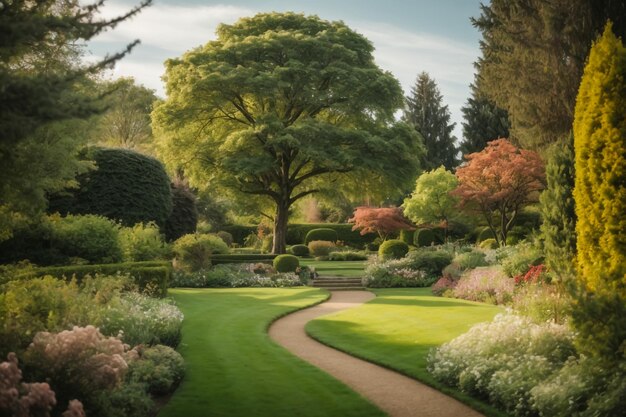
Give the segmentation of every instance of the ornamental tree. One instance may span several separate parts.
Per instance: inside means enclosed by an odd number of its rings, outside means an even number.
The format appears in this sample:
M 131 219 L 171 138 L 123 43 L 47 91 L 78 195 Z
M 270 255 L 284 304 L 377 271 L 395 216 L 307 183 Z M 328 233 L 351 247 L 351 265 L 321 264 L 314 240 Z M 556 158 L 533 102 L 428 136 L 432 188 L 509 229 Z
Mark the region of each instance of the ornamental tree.
M 353 217 L 347 221 L 354 224 L 352 230 L 360 230 L 360 234 L 364 235 L 368 233 L 377 233 L 381 239 L 386 240 L 390 234 L 403 230 L 416 230 L 402 213 L 402 209 L 398 207 L 376 208 L 362 206 L 355 209 Z
M 513 227 L 518 214 L 523 207 L 538 201 L 539 191 L 544 188 L 545 174 L 544 165 L 539 155 L 535 152 L 518 148 L 505 139 L 498 139 L 488 143 L 487 147 L 482 151 L 465 156 L 468 162 L 457 170 L 456 175 L 460 185 L 452 193 L 460 198 L 460 206 L 479 213 L 484 217 L 497 242 L 501 246 L 505 246 L 508 232 Z
M 343 174 L 359 175 L 364 180 L 375 178 L 381 185 L 388 184 L 401 188 L 417 174 L 420 140 L 412 127 L 394 120 L 394 113 L 403 106 L 402 90 L 397 80 L 374 63 L 372 43 L 340 22 L 327 22 L 317 17 L 291 13 L 270 13 L 242 19 L 231 25 L 219 25 L 217 39 L 166 62 L 166 84 L 168 98 L 153 111 L 153 128 L 161 138 L 161 155 L 172 168 L 182 169 L 193 186 L 233 191 L 262 206 L 273 205 L 273 253 L 285 253 L 288 210 L 299 199 L 322 190 L 337 187 Z
M 417 179 L 415 189 L 411 196 L 404 200 L 403 206 L 405 215 L 412 221 L 417 224 L 428 224 L 439 223 L 444 226 L 446 240 L 447 238 L 449 221 L 454 217 L 458 210 L 459 197 L 450 193 L 457 188 L 458 181 L 454 174 L 448 171 L 442 166 L 441 167 L 423 174 Z
M 626 188 L 626 101 L 626 49 L 619 38 L 614 35 L 610 23 L 604 33 L 593 46 L 585 69 L 576 103 L 574 126 L 575 176 L 574 198 L 576 207 L 577 259 L 578 276 L 581 289 L 573 315 L 582 339 L 581 347 L 585 351 L 615 358 L 622 358 L 626 347 Z

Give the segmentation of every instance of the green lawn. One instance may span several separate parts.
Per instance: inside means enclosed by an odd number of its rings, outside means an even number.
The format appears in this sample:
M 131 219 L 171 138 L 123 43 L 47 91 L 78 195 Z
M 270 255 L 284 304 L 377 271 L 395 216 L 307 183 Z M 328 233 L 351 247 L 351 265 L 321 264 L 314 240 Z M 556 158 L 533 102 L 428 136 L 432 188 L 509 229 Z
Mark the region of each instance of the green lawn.
M 497 313 L 502 311 L 500 307 L 485 304 L 433 296 L 429 288 L 416 289 L 374 289 L 377 298 L 361 306 L 314 320 L 307 325 L 306 330 L 310 335 L 326 344 L 413 377 L 451 395 L 490 416 L 504 416 L 499 411 L 458 391 L 442 385 L 433 379 L 426 369 L 426 360 L 430 349 L 440 345 L 467 331 L 473 324 L 491 320 Z
M 158 417 L 260 416 L 284 417 L 301 416 L 310 417 L 345 416 L 384 416 L 380 410 L 341 383 L 314 367 L 295 357 L 269 339 L 266 329 L 274 319 L 291 311 L 323 301 L 328 293 L 317 289 L 298 289 L 243 288 L 239 289 L 169 289 L 185 316 L 183 327 L 183 339 L 178 351 L 185 357 L 187 371 L 185 379 L 170 401 L 160 413 Z
M 354 277 L 362 277 L 366 262 L 367 261 L 317 261 L 313 259 L 300 258 L 300 264 L 304 266 L 315 267 L 316 271 L 322 276 L 331 276 Z

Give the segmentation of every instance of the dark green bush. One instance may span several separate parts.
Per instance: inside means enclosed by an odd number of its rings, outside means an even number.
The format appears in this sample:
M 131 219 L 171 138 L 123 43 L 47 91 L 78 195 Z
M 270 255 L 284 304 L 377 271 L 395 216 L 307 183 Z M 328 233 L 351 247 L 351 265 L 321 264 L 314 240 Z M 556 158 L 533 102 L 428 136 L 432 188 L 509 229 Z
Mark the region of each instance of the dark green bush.
M 184 235 L 195 233 L 198 221 L 198 214 L 196 206 L 196 196 L 188 188 L 183 185 L 175 184 L 171 184 L 172 206 L 171 212 L 166 221 L 164 230 L 167 241 L 173 241 Z
M 96 214 L 120 221 L 123 225 L 127 226 L 154 221 L 163 228 L 172 209 L 172 198 L 169 179 L 160 161 L 130 150 L 97 148 L 86 157 L 95 161 L 97 169 L 78 177 L 79 187 L 76 191 L 68 190 L 65 196 L 54 196 L 50 198 L 50 213 Z
M 314 229 L 308 232 L 305 239 L 305 244 L 309 245 L 308 244 L 313 241 L 327 241 L 335 243 L 338 239 L 338 235 L 336 231 L 332 229 L 328 228 L 317 228 L 319 229 Z
M 404 242 L 408 245 L 412 245 L 414 244 L 415 234 L 416 230 L 402 230 L 400 231 L 399 240 L 405 241 Z
M 217 236 L 224 241 L 229 248 L 233 245 L 234 241 L 232 234 L 228 232 L 224 231 L 220 231 L 216 233 Z
M 244 246 L 246 238 L 251 234 L 256 235 L 258 230 L 257 226 L 245 225 L 226 225 L 220 229 L 231 234 L 234 242 L 241 246 Z
M 367 260 L 367 255 L 363 254 L 365 253 L 350 251 L 338 251 L 329 253 L 328 258 L 329 261 L 356 261 Z
M 439 244 L 443 243 L 441 239 L 437 236 L 436 232 L 432 229 L 419 229 L 415 231 L 414 238 L 414 242 L 415 246 L 420 247 L 425 247 L 430 246 L 434 244 Z
M 299 266 L 299 261 L 296 256 L 287 254 L 283 254 L 276 257 L 273 262 L 273 265 L 277 272 L 294 272 Z
M 387 240 L 380 245 L 378 253 L 382 260 L 395 259 L 399 259 L 405 256 L 408 252 L 408 245 L 404 242 L 400 240 Z
M 407 257 L 407 264 L 406 266 L 412 269 L 424 271 L 430 276 L 441 277 L 443 269 L 451 263 L 453 258 L 452 254 L 443 250 L 437 250 L 421 249 L 409 253 Z
M 293 245 L 290 250 L 293 255 L 298 256 L 308 256 L 310 252 L 308 246 L 301 244 L 296 244 L 298 245 Z

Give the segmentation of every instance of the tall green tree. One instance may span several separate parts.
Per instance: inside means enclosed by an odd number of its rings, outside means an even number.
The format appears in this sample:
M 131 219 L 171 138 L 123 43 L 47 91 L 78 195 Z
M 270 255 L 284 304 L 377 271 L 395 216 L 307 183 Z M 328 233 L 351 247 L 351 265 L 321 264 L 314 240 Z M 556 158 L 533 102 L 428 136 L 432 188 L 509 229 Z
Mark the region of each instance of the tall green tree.
M 217 39 L 166 62 L 167 99 L 153 111 L 153 127 L 162 138 L 162 156 L 172 166 L 180 166 L 194 186 L 221 187 L 259 198 L 273 205 L 274 236 L 273 253 L 284 253 L 289 208 L 299 199 L 323 189 L 337 187 L 342 174 L 358 172 L 363 178 L 377 177 L 383 183 L 402 187 L 418 173 L 419 138 L 410 126 L 394 121 L 394 114 L 402 105 L 402 92 L 397 79 L 374 64 L 372 43 L 340 22 L 327 22 L 317 17 L 291 13 L 270 13 L 242 19 L 231 25 L 219 25 Z
M 457 156 L 458 151 L 455 145 L 456 138 L 452 134 L 455 124 L 450 122 L 450 113 L 447 105 L 443 105 L 443 98 L 435 81 L 426 72 L 422 72 L 418 76 L 409 96 L 406 97 L 406 108 L 404 114 L 404 120 L 412 125 L 415 129 L 422 136 L 426 150 L 426 154 L 424 158 L 424 169 L 434 169 L 442 165 L 449 170 L 453 169 L 458 163 Z
M 481 49 L 482 55 L 478 63 L 478 88 L 500 107 L 508 111 L 511 124 L 511 136 L 524 147 L 539 150 L 568 135 L 573 121 L 576 96 L 591 43 L 602 31 L 607 19 L 614 19 L 617 35 L 626 35 L 626 3 L 622 1 L 608 0 L 492 0 L 489 5 L 481 5 L 481 15 L 472 22 L 482 33 Z
M 98 95 L 93 94 L 92 76 L 113 64 L 127 54 L 137 42 L 132 43 L 123 51 L 90 65 L 81 64 L 82 43 L 105 30 L 114 28 L 118 23 L 134 15 L 151 2 L 146 0 L 126 14 L 110 20 L 99 19 L 97 15 L 103 2 L 83 5 L 73 0 L 43 0 L 32 2 L 19 1 L 2 2 L 0 10 L 0 156 L 0 240 L 10 237 L 12 224 L 16 219 L 33 217 L 45 208 L 47 194 L 72 184 L 76 174 L 85 170 L 88 166 L 77 159 L 77 149 L 83 145 L 86 134 L 84 120 L 103 109 Z
M 462 110 L 465 120 L 462 124 L 463 128 L 463 139 L 458 147 L 463 155 L 467 155 L 472 153 L 481 151 L 486 147 L 488 142 L 500 138 L 508 138 L 510 125 L 507 111 L 499 107 L 478 90 L 474 84 L 471 85 L 471 96 Z
M 577 218 L 577 267 L 581 293 L 573 313 L 582 340 L 581 347 L 584 351 L 615 359 L 624 357 L 626 350 L 626 117 L 626 48 L 612 31 L 612 26 L 608 24 L 604 33 L 593 45 L 580 87 L 576 105 L 574 128 L 575 167 L 576 171 L 574 194 Z
M 576 254 L 576 217 L 573 193 L 575 176 L 573 138 L 571 133 L 567 138 L 554 144 L 549 152 L 549 156 L 546 166 L 546 180 L 547 186 L 540 196 L 540 207 L 542 220 L 541 231 L 543 235 L 547 266 L 558 275 L 564 278 L 574 276 L 574 261 Z

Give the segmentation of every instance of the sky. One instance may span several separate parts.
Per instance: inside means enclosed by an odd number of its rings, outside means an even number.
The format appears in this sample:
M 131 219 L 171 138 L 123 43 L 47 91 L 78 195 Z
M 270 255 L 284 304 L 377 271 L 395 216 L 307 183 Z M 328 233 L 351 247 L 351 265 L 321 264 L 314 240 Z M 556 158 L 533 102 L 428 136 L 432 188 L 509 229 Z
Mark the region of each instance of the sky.
M 154 0 L 153 4 L 132 19 L 119 24 L 116 28 L 100 35 L 89 43 L 88 48 L 94 59 L 120 50 L 135 39 L 141 39 L 141 44 L 135 47 L 131 54 L 118 63 L 110 75 L 113 79 L 122 76 L 132 76 L 141 84 L 156 91 L 160 97 L 165 97 L 164 86 L 161 77 L 164 72 L 163 64 L 166 59 L 179 57 L 185 52 L 216 38 L 215 29 L 221 23 L 233 23 L 241 17 L 252 16 L 258 12 L 289 11 L 316 15 L 325 20 L 340 20 L 372 42 L 375 48 L 374 57 L 379 67 L 392 73 L 399 81 L 407 95 L 419 72 L 426 71 L 436 81 L 443 96 L 443 102 L 449 107 L 455 127 L 454 133 L 458 139 L 462 138 L 462 107 L 469 96 L 469 87 L 474 75 L 473 64 L 479 56 L 479 32 L 471 26 L 470 18 L 480 14 L 480 0 L 275 0 L 265 1 L 243 0 L 216 1 L 210 0 Z M 120 15 L 140 2 L 128 0 L 109 0 L 102 10 L 105 17 Z

